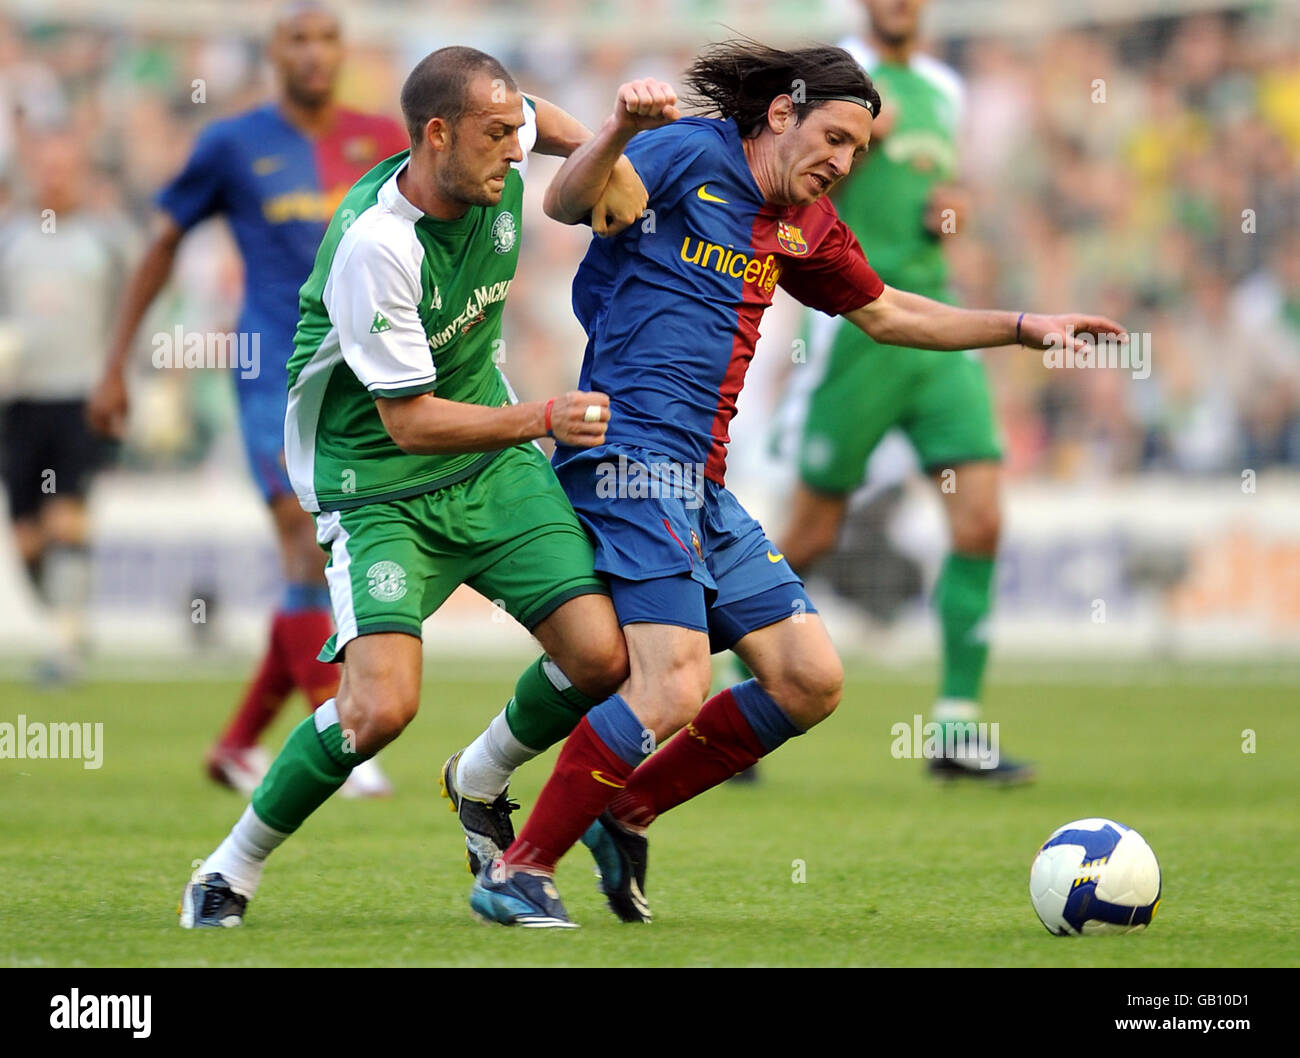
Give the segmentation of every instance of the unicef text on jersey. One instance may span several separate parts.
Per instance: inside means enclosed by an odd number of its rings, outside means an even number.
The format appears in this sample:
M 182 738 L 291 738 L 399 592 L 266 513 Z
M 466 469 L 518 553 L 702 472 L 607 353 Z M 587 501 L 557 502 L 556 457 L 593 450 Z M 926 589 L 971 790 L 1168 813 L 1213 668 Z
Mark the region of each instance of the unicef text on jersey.
M 260 332 L 215 332 L 187 331 L 179 324 L 170 331 L 157 332 L 152 337 L 152 364 L 157 369 L 207 369 L 216 368 L 238 370 L 242 380 L 260 377 Z

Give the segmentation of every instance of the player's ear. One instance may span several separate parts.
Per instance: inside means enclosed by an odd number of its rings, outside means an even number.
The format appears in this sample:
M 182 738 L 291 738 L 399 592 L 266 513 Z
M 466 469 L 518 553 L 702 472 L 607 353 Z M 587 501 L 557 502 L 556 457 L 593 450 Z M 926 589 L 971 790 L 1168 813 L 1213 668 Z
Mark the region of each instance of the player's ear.
M 774 133 L 781 134 L 791 125 L 795 115 L 794 103 L 792 97 L 788 95 L 779 95 L 770 102 L 767 116 L 769 126 Z
M 424 143 L 436 150 L 445 150 L 450 142 L 450 129 L 445 119 L 438 117 L 432 117 L 424 127 Z

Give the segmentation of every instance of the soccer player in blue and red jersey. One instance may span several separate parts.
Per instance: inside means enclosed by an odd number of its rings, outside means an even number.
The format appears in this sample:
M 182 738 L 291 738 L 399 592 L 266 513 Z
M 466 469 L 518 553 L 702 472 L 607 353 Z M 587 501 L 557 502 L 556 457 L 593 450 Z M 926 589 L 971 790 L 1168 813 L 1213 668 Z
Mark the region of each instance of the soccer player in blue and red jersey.
M 179 243 L 192 227 L 217 214 L 227 218 L 244 261 L 245 293 L 238 331 L 259 336 L 260 359 L 252 378 L 237 377 L 239 419 L 250 468 L 274 520 L 286 582 L 285 594 L 272 621 L 266 653 L 237 710 L 207 757 L 210 777 L 247 794 L 255 788 L 270 760 L 256 742 L 296 686 L 313 709 L 336 694 L 337 668 L 316 659 L 321 645 L 333 632 L 329 595 L 312 519 L 299 506 L 286 474 L 283 453 L 288 361 L 299 316 L 299 289 L 312 270 L 317 248 L 338 202 L 357 179 L 383 159 L 408 147 L 408 137 L 400 122 L 343 108 L 333 99 L 344 52 L 338 18 L 320 3 L 301 0 L 281 9 L 268 49 L 279 87 L 278 100 L 207 126 L 183 169 L 160 193 L 158 231 L 127 289 L 104 373 L 87 411 L 98 432 L 120 438 L 128 407 L 125 369 L 135 334 L 147 310 L 170 275 Z M 355 771 L 348 793 L 385 794 L 389 786 L 376 764 Z
M 609 394 L 610 415 L 605 444 L 588 449 L 559 445 L 553 462 L 562 486 L 596 542 L 596 568 L 606 575 L 629 652 L 630 677 L 619 692 L 592 708 L 571 733 L 526 825 L 512 846 L 475 881 L 470 904 L 481 916 L 507 924 L 571 926 L 550 879 L 559 858 L 581 837 L 594 853 L 611 909 L 626 921 L 650 921 L 644 890 L 647 827 L 658 815 L 727 779 L 827 717 L 840 701 L 842 665 L 798 576 L 724 485 L 728 429 L 755 345 L 760 319 L 778 285 L 808 306 L 846 318 L 882 344 L 954 350 L 1020 343 L 1041 347 L 1054 339 L 1081 346 L 1085 337 L 1124 332 L 1104 317 L 962 310 L 884 285 L 825 195 L 866 149 L 880 99 L 870 80 L 846 51 L 824 45 L 788 52 L 740 40 L 710 47 L 687 72 L 695 101 L 717 116 L 677 119 L 672 92 L 646 90 L 633 109 L 645 130 L 628 144 L 634 124 L 618 112 L 561 169 L 546 194 L 547 213 L 574 224 L 591 209 L 623 147 L 649 192 L 647 218 L 612 240 L 593 242 L 574 282 L 574 308 L 589 337 L 579 386 Z M 707 700 L 711 651 L 735 650 L 756 676 Z

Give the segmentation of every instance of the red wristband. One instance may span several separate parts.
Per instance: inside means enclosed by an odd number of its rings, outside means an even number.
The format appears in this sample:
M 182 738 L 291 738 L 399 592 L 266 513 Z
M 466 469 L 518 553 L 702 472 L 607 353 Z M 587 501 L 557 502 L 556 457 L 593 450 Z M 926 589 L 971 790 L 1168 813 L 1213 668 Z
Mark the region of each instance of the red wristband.
M 552 430 L 552 414 L 555 398 L 551 398 L 547 400 L 545 407 L 544 420 L 545 431 L 548 437 L 554 437 Z

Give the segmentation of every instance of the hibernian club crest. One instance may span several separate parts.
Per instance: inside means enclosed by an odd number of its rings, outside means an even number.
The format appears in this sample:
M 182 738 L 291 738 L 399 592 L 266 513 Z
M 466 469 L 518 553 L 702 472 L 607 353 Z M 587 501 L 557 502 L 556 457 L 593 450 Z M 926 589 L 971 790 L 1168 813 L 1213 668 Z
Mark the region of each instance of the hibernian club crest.
M 386 560 L 374 563 L 367 571 L 369 595 L 382 602 L 394 602 L 403 598 L 407 592 L 406 579 L 407 575 L 402 566 L 395 562 Z
M 517 228 L 514 216 L 510 211 L 504 211 L 498 215 L 492 226 L 492 235 L 495 252 L 503 255 L 513 249 L 517 238 Z

